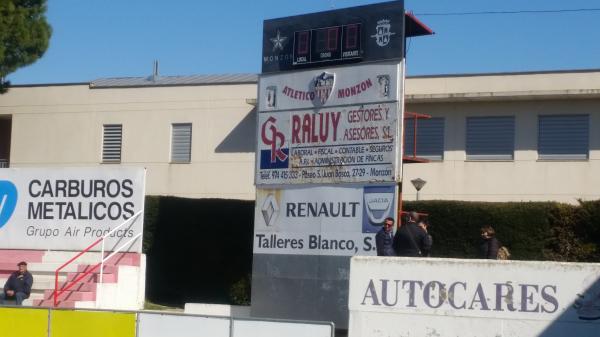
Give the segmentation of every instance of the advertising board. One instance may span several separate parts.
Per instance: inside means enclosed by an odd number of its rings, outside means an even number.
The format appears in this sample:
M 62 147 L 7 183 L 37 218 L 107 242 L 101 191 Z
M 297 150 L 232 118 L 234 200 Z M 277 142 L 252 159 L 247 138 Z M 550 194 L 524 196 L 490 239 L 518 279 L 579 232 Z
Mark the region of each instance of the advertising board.
M 510 261 L 404 258 L 385 258 L 353 257 L 351 263 L 349 305 L 350 313 L 349 336 L 398 335 L 421 335 L 479 337 L 512 336 L 596 336 L 600 325 L 600 264 L 543 262 L 537 261 Z
M 258 189 L 257 194 L 255 214 L 254 254 L 326 255 L 335 256 L 376 255 L 376 250 L 374 237 L 386 217 L 395 217 L 395 185 L 370 185 L 368 186 L 335 186 L 291 187 L 283 189 Z
M 345 105 L 397 101 L 401 90 L 402 80 L 400 62 L 390 63 L 383 63 L 359 65 L 352 67 L 324 68 L 281 74 L 262 74 L 259 80 L 259 112 L 298 109 L 309 109 Z
M 398 124 L 397 103 L 383 103 L 327 108 L 316 111 L 310 110 L 300 110 L 271 113 L 260 113 L 258 117 L 259 129 L 257 152 L 255 181 L 257 185 L 280 184 L 383 182 L 393 182 L 396 178 L 396 161 Z
M 20 168 L 0 169 L 0 249 L 41 249 L 64 250 L 82 250 L 126 220 L 130 221 L 107 238 L 105 249 L 110 250 L 143 231 L 143 213 L 131 220 L 136 213 L 144 209 L 145 173 L 144 168 L 102 168 Z M 141 238 L 125 250 L 141 252 Z M 92 250 L 101 250 L 99 245 Z

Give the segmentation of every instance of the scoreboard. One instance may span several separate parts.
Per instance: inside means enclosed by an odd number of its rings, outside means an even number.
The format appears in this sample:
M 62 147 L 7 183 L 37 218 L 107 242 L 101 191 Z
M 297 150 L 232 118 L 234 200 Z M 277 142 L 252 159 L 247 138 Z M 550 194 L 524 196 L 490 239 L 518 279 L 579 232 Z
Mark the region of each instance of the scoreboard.
M 262 73 L 330 66 L 353 63 L 391 60 L 395 59 L 401 60 L 404 54 L 405 20 L 403 0 L 383 3 L 269 20 L 264 21 L 263 37 Z
M 344 25 L 294 32 L 293 65 L 297 65 L 354 59 L 359 59 L 362 57 L 361 42 L 361 23 Z

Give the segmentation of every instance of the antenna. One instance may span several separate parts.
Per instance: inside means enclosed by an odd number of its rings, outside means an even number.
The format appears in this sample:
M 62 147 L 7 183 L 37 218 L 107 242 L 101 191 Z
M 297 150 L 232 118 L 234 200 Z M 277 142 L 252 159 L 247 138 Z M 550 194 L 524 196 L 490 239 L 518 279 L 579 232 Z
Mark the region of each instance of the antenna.
M 154 81 L 158 80 L 159 78 L 159 62 L 158 60 L 154 60 L 153 67 L 153 71 L 151 76 L 151 80 Z

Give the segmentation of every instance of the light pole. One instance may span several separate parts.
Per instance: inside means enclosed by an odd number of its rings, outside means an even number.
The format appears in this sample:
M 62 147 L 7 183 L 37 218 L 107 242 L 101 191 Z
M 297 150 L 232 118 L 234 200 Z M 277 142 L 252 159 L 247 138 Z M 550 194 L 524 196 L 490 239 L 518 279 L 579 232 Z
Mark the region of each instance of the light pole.
M 420 178 L 416 178 L 416 179 L 411 180 L 412 185 L 414 186 L 417 191 L 416 198 L 417 202 L 419 199 L 419 193 L 421 189 L 425 186 L 426 182 L 426 181 Z

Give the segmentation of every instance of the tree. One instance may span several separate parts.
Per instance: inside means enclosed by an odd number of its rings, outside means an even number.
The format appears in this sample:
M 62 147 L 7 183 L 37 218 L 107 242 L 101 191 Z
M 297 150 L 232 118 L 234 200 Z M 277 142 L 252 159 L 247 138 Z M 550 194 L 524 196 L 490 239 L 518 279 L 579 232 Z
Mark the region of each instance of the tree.
M 51 35 L 51 28 L 46 20 L 45 13 L 47 8 L 46 4 L 46 0 L 0 0 L 0 94 L 6 92 L 10 83 L 5 80 L 6 76 L 19 68 L 33 63 L 44 54 L 48 47 L 48 43 Z

